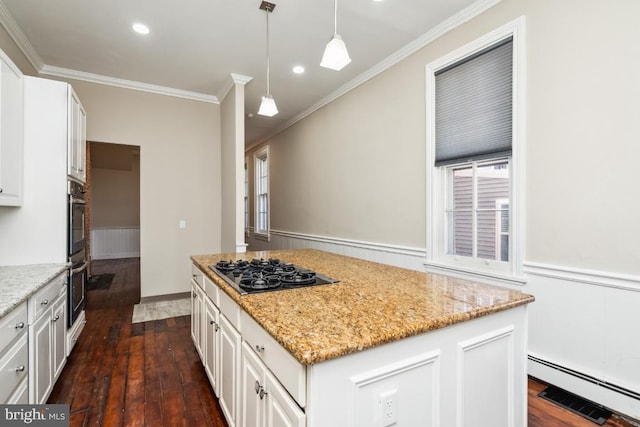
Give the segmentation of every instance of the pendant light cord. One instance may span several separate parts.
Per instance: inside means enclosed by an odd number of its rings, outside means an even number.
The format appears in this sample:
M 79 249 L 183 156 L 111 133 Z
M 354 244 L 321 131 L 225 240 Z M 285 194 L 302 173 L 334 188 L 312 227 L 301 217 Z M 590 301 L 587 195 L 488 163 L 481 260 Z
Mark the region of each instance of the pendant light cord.
M 334 36 L 338 34 L 337 31 L 337 6 L 338 0 L 334 0 Z
M 267 91 L 267 96 L 270 96 L 270 65 L 269 42 L 269 12 L 271 12 L 267 9 L 265 10 L 266 16 L 266 51 L 267 55 L 266 56 L 267 60 L 266 69 Z

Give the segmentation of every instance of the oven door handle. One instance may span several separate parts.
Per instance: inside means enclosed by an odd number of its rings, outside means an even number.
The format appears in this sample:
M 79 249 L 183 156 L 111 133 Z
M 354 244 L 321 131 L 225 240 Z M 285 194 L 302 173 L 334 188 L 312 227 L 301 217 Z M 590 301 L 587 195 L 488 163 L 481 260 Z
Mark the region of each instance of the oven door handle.
M 77 204 L 86 205 L 86 200 L 84 199 L 77 198 L 71 197 L 70 200 L 72 204 Z
M 85 261 L 82 265 L 83 266 L 73 269 L 71 269 L 71 275 L 74 275 L 79 273 L 87 269 L 88 265 L 88 262 Z

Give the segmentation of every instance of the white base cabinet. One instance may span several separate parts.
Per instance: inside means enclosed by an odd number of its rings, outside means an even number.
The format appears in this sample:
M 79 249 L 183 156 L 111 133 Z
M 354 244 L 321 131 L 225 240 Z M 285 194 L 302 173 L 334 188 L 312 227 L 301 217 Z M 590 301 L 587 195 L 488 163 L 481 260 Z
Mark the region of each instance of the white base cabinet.
M 25 404 L 28 403 L 28 391 L 25 396 L 25 390 L 28 390 L 29 361 L 27 327 L 27 304 L 23 303 L 10 313 L 0 320 L 0 403 L 5 404 L 21 403 Z
M 470 427 L 522 427 L 527 421 L 526 331 L 527 307 L 521 306 L 307 366 L 301 364 L 228 296 L 219 289 L 219 332 L 219 345 L 213 363 L 217 363 L 220 404 L 230 427 L 322 427 L 333 426 L 356 427 L 428 427 L 447 426 Z M 200 271 L 200 283 L 212 283 Z M 210 299 L 209 292 L 205 292 L 204 300 Z M 212 360 L 205 358 L 202 363 L 210 364 Z
M 219 367 L 217 361 L 219 357 L 220 335 L 220 312 L 210 299 L 206 297 L 204 299 L 204 334 L 203 353 L 202 361 L 207 375 L 217 398 L 220 396 L 218 380 L 219 376 Z
M 66 362 L 66 341 L 67 273 L 65 272 L 54 279 L 28 300 L 29 334 L 29 403 L 36 404 L 45 403 L 51 392 L 54 384 Z
M 305 427 L 305 415 L 295 402 L 246 341 L 242 345 L 241 400 L 243 404 L 240 420 L 241 427 Z

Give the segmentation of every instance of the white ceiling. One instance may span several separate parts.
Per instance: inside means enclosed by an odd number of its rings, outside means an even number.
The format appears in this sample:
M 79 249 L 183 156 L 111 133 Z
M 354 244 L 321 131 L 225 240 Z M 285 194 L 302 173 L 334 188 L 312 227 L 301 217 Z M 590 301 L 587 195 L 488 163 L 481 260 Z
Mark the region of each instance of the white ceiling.
M 178 94 L 217 102 L 229 87 L 231 73 L 254 78 L 246 86 L 246 111 L 248 115 L 245 129 L 247 145 L 252 145 L 272 135 L 339 93 L 361 81 L 427 35 L 445 21 L 487 0 L 446 0 L 340 0 L 338 4 L 338 30 L 347 46 L 353 62 L 339 72 L 319 67 L 325 44 L 333 34 L 334 0 L 274 0 L 276 7 L 270 15 L 271 91 L 281 113 L 270 118 L 255 115 L 261 97 L 266 91 L 266 13 L 259 9 L 261 0 L 126 0 L 91 1 L 83 0 L 0 0 L 0 18 L 5 27 L 18 24 L 10 31 L 39 71 L 54 75 L 75 75 L 90 79 L 121 79 L 134 86 L 138 83 L 153 85 L 154 89 L 178 90 Z M 145 37 L 134 33 L 131 28 L 133 22 L 142 22 L 150 27 L 151 33 Z M 307 69 L 303 75 L 295 75 L 292 70 L 293 65 L 302 65 Z

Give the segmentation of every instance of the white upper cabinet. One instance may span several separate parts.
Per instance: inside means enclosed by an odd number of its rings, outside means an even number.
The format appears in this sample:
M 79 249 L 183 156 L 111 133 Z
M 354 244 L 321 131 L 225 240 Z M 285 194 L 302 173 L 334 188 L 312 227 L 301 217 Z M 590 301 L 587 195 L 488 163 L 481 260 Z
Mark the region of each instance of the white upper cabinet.
M 68 88 L 69 92 L 68 98 L 69 102 L 68 125 L 69 125 L 68 134 L 68 175 L 73 178 L 84 183 L 86 179 L 86 114 L 82 105 L 78 97 L 70 85 Z
M 0 206 L 21 206 L 23 201 L 22 191 L 23 187 L 23 88 L 23 75 L 4 52 L 0 51 L 0 184 Z

